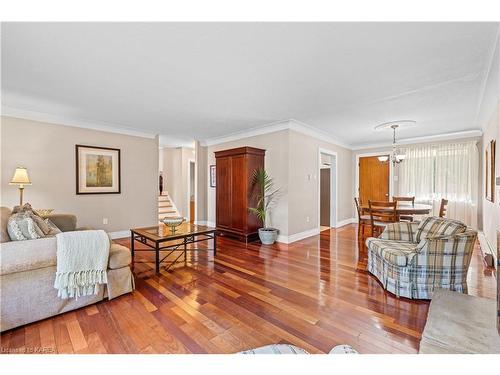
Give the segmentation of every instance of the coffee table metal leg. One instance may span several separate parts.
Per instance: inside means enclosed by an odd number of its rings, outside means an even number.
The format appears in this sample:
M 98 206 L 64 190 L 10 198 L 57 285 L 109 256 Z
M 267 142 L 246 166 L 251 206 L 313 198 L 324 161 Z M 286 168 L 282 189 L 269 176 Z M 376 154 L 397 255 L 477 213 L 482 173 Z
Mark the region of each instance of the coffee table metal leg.
M 159 243 L 157 242 L 155 246 L 155 253 L 156 257 L 155 266 L 155 270 L 157 274 L 159 273 L 160 265 L 160 256 Z
M 183 244 L 184 250 L 184 262 L 187 262 L 187 240 L 188 239 L 184 238 L 184 246 Z

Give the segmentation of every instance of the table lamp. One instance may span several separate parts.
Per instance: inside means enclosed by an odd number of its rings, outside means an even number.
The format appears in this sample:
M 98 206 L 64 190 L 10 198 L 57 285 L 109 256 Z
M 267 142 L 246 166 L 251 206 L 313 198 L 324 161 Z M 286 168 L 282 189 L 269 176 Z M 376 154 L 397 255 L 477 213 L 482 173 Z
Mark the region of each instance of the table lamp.
M 20 198 L 20 204 L 22 207 L 23 203 L 23 194 L 24 186 L 26 185 L 30 185 L 32 184 L 28 176 L 27 169 L 23 167 L 17 167 L 15 171 L 14 175 L 9 185 L 17 185 L 19 186 Z

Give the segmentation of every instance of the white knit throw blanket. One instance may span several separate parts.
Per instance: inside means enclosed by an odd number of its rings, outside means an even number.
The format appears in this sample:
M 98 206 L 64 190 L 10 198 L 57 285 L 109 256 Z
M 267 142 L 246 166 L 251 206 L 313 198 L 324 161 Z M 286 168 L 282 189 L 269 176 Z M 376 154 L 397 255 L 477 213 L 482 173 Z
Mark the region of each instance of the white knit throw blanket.
M 110 244 L 110 239 L 104 230 L 89 230 L 85 231 L 64 232 L 56 235 L 57 241 L 57 265 L 56 276 L 54 286 L 58 291 L 58 296 L 63 299 L 92 295 L 96 295 L 99 291 L 99 284 L 107 284 L 107 268 Z

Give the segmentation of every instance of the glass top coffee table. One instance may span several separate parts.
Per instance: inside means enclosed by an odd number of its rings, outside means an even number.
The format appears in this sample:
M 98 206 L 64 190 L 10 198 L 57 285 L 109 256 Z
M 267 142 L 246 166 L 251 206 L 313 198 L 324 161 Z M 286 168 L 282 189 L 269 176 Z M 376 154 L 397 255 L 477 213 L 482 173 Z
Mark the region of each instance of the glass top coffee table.
M 213 251 L 216 256 L 216 240 L 217 242 L 216 228 L 188 223 L 183 223 L 173 232 L 170 228 L 163 224 L 155 226 L 131 229 L 131 248 L 132 262 L 134 262 L 134 256 L 136 251 L 155 251 L 155 269 L 156 273 L 160 273 L 160 266 L 161 262 L 168 263 L 167 270 L 175 264 L 184 254 L 184 261 L 187 261 L 187 251 Z M 187 248 L 187 245 L 199 242 L 213 240 L 213 249 Z M 135 240 L 147 246 L 149 249 L 135 249 Z M 181 253 L 172 261 L 165 261 L 169 256 L 177 252 Z M 160 260 L 160 254 L 164 256 Z

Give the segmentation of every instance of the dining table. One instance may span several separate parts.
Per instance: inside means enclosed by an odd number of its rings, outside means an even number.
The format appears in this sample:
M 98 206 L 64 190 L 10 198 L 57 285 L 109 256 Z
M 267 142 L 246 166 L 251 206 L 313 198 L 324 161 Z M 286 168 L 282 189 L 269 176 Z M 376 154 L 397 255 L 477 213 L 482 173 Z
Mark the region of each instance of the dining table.
M 403 216 L 422 215 L 426 215 L 430 213 L 433 209 L 432 205 L 415 203 L 416 204 L 411 204 L 410 202 L 406 202 L 402 201 L 403 202 L 397 202 L 396 210 L 398 217 Z M 365 214 L 369 213 L 369 205 L 361 205 L 361 208 Z M 378 211 L 383 208 L 377 207 Z M 387 210 L 391 210 L 391 208 L 387 208 Z

